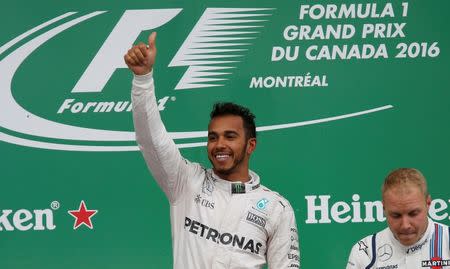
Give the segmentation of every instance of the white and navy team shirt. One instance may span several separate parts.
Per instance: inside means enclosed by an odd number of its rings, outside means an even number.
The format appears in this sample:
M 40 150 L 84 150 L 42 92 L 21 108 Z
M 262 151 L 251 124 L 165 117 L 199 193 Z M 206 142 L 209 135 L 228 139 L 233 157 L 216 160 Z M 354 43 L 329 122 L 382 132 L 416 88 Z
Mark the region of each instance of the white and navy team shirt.
M 434 222 L 428 218 L 428 225 L 426 231 L 420 240 L 412 246 L 404 246 L 396 239 L 390 229 L 387 228 L 378 233 L 365 237 L 354 245 L 351 251 L 346 269 L 367 269 L 371 268 L 378 269 L 417 269 L 421 268 L 438 269 L 450 268 L 450 248 L 449 235 L 450 231 L 449 226 Z

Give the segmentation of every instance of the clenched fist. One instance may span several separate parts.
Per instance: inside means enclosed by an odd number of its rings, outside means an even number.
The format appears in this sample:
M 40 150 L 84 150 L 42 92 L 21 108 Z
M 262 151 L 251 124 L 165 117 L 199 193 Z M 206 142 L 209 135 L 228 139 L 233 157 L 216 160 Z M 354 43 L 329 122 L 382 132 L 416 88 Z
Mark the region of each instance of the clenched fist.
M 153 66 L 155 61 L 156 53 L 157 52 L 155 42 L 156 36 L 156 32 L 153 32 L 148 38 L 148 46 L 142 42 L 132 47 L 124 56 L 125 62 L 130 70 L 136 75 L 144 75 L 151 72 Z

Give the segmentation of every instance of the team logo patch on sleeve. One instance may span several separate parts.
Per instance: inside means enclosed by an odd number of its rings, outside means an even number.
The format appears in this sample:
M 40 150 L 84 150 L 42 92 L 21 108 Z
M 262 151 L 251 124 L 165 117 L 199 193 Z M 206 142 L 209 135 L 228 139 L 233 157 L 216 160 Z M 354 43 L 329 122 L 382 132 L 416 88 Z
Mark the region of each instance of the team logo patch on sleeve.
M 359 251 L 364 251 L 364 253 L 368 256 L 369 256 L 368 251 L 368 246 L 363 242 L 365 241 L 359 241 L 358 243 L 359 247 Z

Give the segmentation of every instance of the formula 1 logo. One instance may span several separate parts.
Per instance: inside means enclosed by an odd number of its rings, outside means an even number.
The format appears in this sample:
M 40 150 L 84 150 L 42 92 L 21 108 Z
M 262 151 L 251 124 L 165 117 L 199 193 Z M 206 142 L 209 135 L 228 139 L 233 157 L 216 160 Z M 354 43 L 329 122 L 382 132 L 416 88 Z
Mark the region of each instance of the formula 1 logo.
M 79 123 L 72 124 L 63 123 L 53 118 L 40 116 L 23 107 L 14 96 L 12 87 L 16 73 L 27 58 L 44 45 L 56 37 L 64 37 L 64 33 L 106 13 L 108 11 L 95 11 L 78 17 L 77 12 L 69 12 L 54 18 L 29 30 L 0 46 L 0 104 L 2 108 L 0 115 L 0 140 L 14 144 L 31 147 L 56 150 L 81 151 L 137 151 L 134 131 L 120 131 L 102 128 L 81 127 Z M 272 15 L 274 8 L 206 8 L 168 65 L 172 68 L 181 67 L 187 68 L 173 90 L 180 90 L 219 87 L 224 86 L 236 70 L 236 64 L 243 60 L 261 31 Z M 126 10 L 69 93 L 73 94 L 82 93 L 98 97 L 115 71 L 126 68 L 122 56 L 143 31 L 154 31 L 170 22 L 182 12 L 181 8 L 167 9 Z M 131 104 L 129 100 L 119 101 L 107 101 L 95 100 L 87 102 L 73 98 L 62 99 L 54 115 L 68 113 L 79 115 L 86 113 L 131 112 Z M 296 127 L 358 116 L 391 108 L 391 104 L 362 111 L 319 119 L 290 123 L 284 123 L 258 127 L 257 131 L 264 131 Z M 183 143 L 183 139 L 204 139 L 207 135 L 206 131 L 171 132 L 170 134 L 180 148 L 204 146 L 205 142 Z M 166 103 L 176 99 L 172 96 L 166 96 L 158 100 L 160 110 L 164 110 Z

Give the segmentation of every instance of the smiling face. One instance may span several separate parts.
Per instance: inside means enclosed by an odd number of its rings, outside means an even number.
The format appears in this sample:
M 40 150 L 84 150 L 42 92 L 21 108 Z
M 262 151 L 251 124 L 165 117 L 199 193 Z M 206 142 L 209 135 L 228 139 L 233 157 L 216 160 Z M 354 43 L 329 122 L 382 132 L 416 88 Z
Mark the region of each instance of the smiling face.
M 224 115 L 212 118 L 208 128 L 208 140 L 207 145 L 208 157 L 213 167 L 214 172 L 223 179 L 233 181 L 247 181 L 249 178 L 248 168 L 249 158 L 256 146 L 256 138 L 251 138 L 247 139 L 243 124 L 243 120 L 240 116 L 230 115 Z
M 394 186 L 383 193 L 383 202 L 384 210 L 387 220 L 390 229 L 396 238 L 405 246 L 409 246 L 418 242 L 427 229 L 428 223 L 427 213 L 431 202 L 431 199 L 429 195 L 425 196 L 422 190 L 418 187 L 411 184 Z

